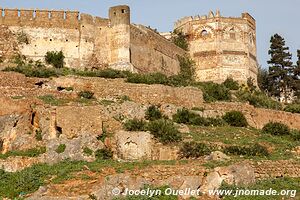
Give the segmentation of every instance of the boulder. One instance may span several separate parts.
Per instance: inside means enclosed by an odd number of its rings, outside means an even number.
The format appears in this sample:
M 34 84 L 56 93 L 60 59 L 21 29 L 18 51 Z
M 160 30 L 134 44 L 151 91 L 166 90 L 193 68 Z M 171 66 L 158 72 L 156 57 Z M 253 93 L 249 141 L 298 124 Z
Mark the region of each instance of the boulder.
M 135 132 L 119 131 L 115 134 L 116 146 L 117 156 L 119 159 L 128 160 L 147 160 L 151 159 L 152 155 L 152 147 L 153 143 L 152 136 L 149 132 Z
M 242 185 L 248 185 L 255 182 L 255 174 L 254 169 L 250 164 L 246 162 L 242 162 L 242 163 L 235 164 L 227 167 L 219 167 L 215 168 L 215 171 L 218 172 L 221 177 L 225 182 L 229 184 Z

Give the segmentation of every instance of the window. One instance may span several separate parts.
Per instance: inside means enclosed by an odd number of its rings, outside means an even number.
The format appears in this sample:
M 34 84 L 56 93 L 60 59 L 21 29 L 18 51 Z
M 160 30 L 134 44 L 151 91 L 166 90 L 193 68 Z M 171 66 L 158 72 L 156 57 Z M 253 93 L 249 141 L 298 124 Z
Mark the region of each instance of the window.
M 236 37 L 235 33 L 230 33 L 230 39 L 235 40 L 236 38 Z
M 230 39 L 235 40 L 236 38 L 235 30 L 233 26 L 229 31 L 229 35 Z
M 201 35 L 201 36 L 205 37 L 209 35 L 207 34 L 209 34 L 207 30 L 202 30 Z

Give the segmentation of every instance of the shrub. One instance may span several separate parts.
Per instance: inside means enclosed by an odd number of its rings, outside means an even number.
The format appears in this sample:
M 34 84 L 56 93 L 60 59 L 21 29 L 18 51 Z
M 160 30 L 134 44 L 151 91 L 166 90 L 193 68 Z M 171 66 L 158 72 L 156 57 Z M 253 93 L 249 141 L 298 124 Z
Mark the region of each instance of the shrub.
M 92 99 L 94 95 L 94 93 L 90 91 L 82 91 L 78 93 L 78 96 L 81 98 L 88 99 Z
M 269 97 L 265 94 L 261 92 L 257 91 L 256 91 L 253 93 L 250 92 L 246 90 L 241 90 L 236 93 L 238 99 L 243 102 L 244 101 L 249 102 L 249 104 L 255 106 L 253 107 L 258 107 L 272 109 L 280 110 L 281 108 L 281 104 L 278 102 Z
M 90 156 L 93 154 L 93 150 L 89 149 L 91 148 L 85 147 L 84 146 L 83 152 L 85 155 Z
M 178 56 L 178 58 L 180 65 L 180 70 L 179 77 L 183 80 L 188 81 L 192 81 L 194 80 L 195 70 L 195 66 L 194 68 L 195 62 L 193 60 L 186 56 Z
M 181 123 L 199 126 L 222 126 L 226 124 L 223 119 L 219 118 L 205 118 L 184 108 L 182 109 L 177 110 L 177 113 L 173 115 L 173 120 L 177 123 Z
M 300 131 L 298 130 L 291 130 L 290 133 L 291 137 L 296 141 L 300 141 Z
M 198 87 L 203 90 L 204 100 L 207 102 L 222 101 L 226 101 L 230 100 L 230 90 L 222 84 L 212 83 L 214 82 L 208 82 L 204 83 L 198 82 L 199 83 L 194 83 L 194 86 Z
M 179 47 L 185 50 L 188 50 L 189 44 L 188 46 L 187 36 L 182 33 L 181 31 L 175 30 L 174 29 L 172 36 L 172 42 Z
M 56 69 L 42 67 L 38 68 L 34 68 L 29 66 L 19 66 L 15 67 L 8 67 L 3 70 L 4 71 L 12 71 L 24 74 L 27 77 L 36 77 L 43 78 L 56 77 L 60 75 L 54 70 Z
M 57 52 L 53 51 L 49 52 L 47 52 L 45 56 L 45 60 L 47 64 L 51 64 L 52 65 L 56 68 L 63 68 L 64 66 L 64 60 L 65 56 L 64 56 L 62 51 Z
M 248 124 L 246 119 L 243 113 L 239 111 L 229 111 L 231 112 L 227 112 L 223 117 L 223 118 L 229 125 L 237 127 L 246 127 Z
M 284 109 L 284 111 L 294 113 L 300 113 L 300 104 L 291 104 L 287 105 Z
M 29 40 L 27 34 L 22 31 L 22 32 L 17 33 L 17 39 L 20 44 L 29 44 Z
M 231 90 L 237 90 L 239 89 L 239 85 L 238 82 L 233 80 L 233 78 L 229 77 L 231 78 L 227 78 L 223 83 L 225 87 Z
M 147 108 L 145 115 L 145 118 L 148 120 L 152 121 L 157 120 L 162 118 L 163 116 L 161 112 L 157 106 L 151 105 L 151 106 Z
M 197 115 L 197 114 L 190 112 L 188 109 L 184 108 L 182 109 L 178 109 L 176 114 L 173 115 L 173 120 L 177 123 L 189 124 L 191 123 L 191 119 L 196 117 Z
M 211 152 L 209 148 L 206 144 L 202 143 L 191 142 L 188 142 L 184 143 L 180 150 L 180 153 L 182 157 L 187 158 L 200 158 L 198 157 L 206 155 Z
M 262 129 L 263 133 L 274 135 L 280 136 L 283 135 L 289 135 L 290 133 L 290 131 L 287 125 L 281 123 L 275 122 L 271 122 L 267 123 Z
M 135 118 L 134 119 L 130 119 L 125 122 L 124 125 L 125 130 L 130 131 L 144 131 L 146 130 L 146 126 L 147 124 L 143 119 L 139 119 Z
M 257 144 L 253 144 L 250 146 L 231 146 L 227 147 L 224 149 L 224 153 L 232 155 L 237 155 L 254 156 L 267 156 L 269 155 L 268 151 L 265 147 L 261 145 L 256 143 Z
M 36 140 L 38 141 L 42 141 L 43 137 L 42 139 L 42 131 L 39 129 L 34 132 L 36 132 L 35 137 Z
M 181 141 L 182 138 L 179 132 L 171 121 L 163 119 L 159 119 L 161 120 L 157 120 L 149 122 L 148 127 L 148 129 L 151 133 L 156 138 L 161 142 L 165 144 L 168 143 L 176 142 Z
M 66 145 L 64 144 L 60 144 L 55 151 L 59 154 L 64 152 L 66 148 Z
M 112 150 L 108 148 L 103 148 L 105 149 L 100 149 L 96 150 L 95 155 L 96 159 L 99 160 L 107 160 L 112 159 L 113 155 L 113 154 Z

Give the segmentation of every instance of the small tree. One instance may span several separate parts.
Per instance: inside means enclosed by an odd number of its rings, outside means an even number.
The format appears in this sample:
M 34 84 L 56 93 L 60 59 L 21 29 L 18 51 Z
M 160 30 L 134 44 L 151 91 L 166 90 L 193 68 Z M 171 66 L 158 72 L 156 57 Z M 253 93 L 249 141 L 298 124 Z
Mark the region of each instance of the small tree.
M 254 83 L 254 79 L 251 77 L 250 76 L 247 80 L 247 85 L 251 93 L 255 91 L 256 89 L 256 87 Z
M 300 50 L 297 50 L 297 55 L 298 59 L 296 65 L 295 67 L 294 65 L 293 74 L 293 90 L 294 90 L 296 94 L 295 94 L 298 98 L 299 100 L 300 96 Z
M 187 36 L 183 34 L 183 32 L 179 30 L 177 30 L 177 29 L 173 31 L 172 38 L 173 43 L 179 47 L 187 51 L 189 46 L 187 39 Z
M 47 52 L 45 58 L 46 63 L 49 64 L 53 65 L 56 68 L 63 68 L 64 66 L 64 59 L 65 57 L 62 51 L 57 52 L 53 51 L 49 52 Z
M 260 67 L 258 69 L 257 82 L 258 80 L 258 86 L 262 91 L 267 92 L 269 83 L 268 82 L 268 78 L 269 74 L 267 69 Z
M 270 39 L 271 44 L 269 52 L 268 52 L 271 57 L 269 61 L 268 62 L 269 65 L 270 63 L 268 80 L 269 82 L 268 89 L 271 95 L 272 95 L 279 98 L 282 94 L 284 95 L 284 99 L 287 100 L 289 95 L 290 95 L 290 88 L 292 87 L 293 79 L 292 80 L 293 69 L 291 60 L 292 56 L 289 52 L 289 48 L 285 46 L 285 42 L 284 38 L 277 34 L 271 37 L 271 41 Z

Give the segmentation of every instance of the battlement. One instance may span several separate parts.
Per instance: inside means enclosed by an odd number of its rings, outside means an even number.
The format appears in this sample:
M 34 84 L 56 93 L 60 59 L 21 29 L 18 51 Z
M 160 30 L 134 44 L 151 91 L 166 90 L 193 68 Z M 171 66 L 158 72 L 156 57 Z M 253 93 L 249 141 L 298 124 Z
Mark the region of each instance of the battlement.
M 78 27 L 80 23 L 85 23 L 98 26 L 109 25 L 109 20 L 98 17 L 94 17 L 90 15 L 86 14 L 80 14 L 79 11 L 74 11 L 52 10 L 26 9 L 4 9 L 0 8 L 0 24 L 4 25 L 13 26 L 35 26 L 39 27 L 39 26 L 43 27 L 47 26 L 51 27 L 74 28 Z
M 182 18 L 175 22 L 174 30 L 190 22 L 195 21 L 205 21 L 213 19 L 229 19 L 240 20 L 244 20 L 246 19 L 249 23 L 255 27 L 255 25 L 256 23 L 254 18 L 248 13 L 242 13 L 241 17 L 225 17 L 221 16 L 221 14 L 219 10 L 218 9 L 215 13 L 212 11 L 209 12 L 208 15 L 204 15 L 200 16 L 201 15 L 191 16 L 187 16 Z

